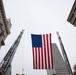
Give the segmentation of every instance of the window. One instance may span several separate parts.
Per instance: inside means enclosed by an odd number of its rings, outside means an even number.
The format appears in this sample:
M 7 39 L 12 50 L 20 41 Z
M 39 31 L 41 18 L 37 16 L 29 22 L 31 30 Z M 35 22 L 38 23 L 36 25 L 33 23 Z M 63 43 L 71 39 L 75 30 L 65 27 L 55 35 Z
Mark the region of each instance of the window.
M 74 15 L 75 14 L 72 14 L 69 21 L 71 21 Z
M 76 12 L 76 6 L 74 9 L 74 12 Z
M 3 45 L 5 45 L 4 40 L 2 40 L 1 43 Z
M 73 25 L 75 25 L 76 21 L 76 17 L 73 23 Z
M 0 23 L 0 35 L 3 35 L 4 33 L 3 29 L 2 28 L 2 23 Z
M 57 74 L 53 74 L 51 75 L 55 75 Z
M 2 35 L 2 23 L 0 23 L 0 35 Z

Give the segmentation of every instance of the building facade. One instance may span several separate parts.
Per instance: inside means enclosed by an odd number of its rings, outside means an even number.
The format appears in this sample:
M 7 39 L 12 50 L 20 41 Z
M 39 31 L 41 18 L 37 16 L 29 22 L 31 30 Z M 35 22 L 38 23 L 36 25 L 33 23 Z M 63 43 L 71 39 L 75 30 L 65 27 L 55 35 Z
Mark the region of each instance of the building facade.
M 75 1 L 73 5 L 69 15 L 67 21 L 69 22 L 76 27 L 76 0 Z
M 4 42 L 6 38 L 10 33 L 11 24 L 10 19 L 7 19 L 6 16 L 3 3 L 3 0 L 0 0 L 0 47 L 6 44 Z
M 53 58 L 54 62 L 53 60 L 54 67 L 54 70 L 47 70 L 47 75 L 69 75 L 69 72 L 66 65 L 64 60 L 56 44 L 54 43 L 53 42 L 52 47 L 53 51 L 52 49 L 53 54 Z M 70 73 L 70 75 L 71 75 L 71 74 Z

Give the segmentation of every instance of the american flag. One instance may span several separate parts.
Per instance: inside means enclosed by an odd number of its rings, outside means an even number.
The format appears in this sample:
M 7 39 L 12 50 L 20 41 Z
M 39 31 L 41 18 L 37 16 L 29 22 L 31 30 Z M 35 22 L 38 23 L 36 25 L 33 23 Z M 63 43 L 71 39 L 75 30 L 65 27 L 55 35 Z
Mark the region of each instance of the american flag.
M 45 34 L 39 35 L 35 34 L 31 34 L 32 42 L 32 47 L 33 61 L 33 69 L 53 69 L 53 59 L 52 48 L 51 35 L 52 34 Z

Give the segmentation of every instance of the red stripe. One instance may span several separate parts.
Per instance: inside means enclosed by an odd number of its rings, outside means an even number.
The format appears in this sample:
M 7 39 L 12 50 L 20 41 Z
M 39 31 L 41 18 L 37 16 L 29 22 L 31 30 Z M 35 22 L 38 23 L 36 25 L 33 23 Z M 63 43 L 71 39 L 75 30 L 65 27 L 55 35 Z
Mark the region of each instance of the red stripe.
M 35 48 L 35 53 L 36 57 L 35 61 L 36 59 L 36 70 L 37 68 L 37 48 Z
M 33 69 L 35 69 L 35 64 L 34 53 L 34 48 L 32 48 L 33 60 Z
M 52 64 L 52 70 L 53 68 L 53 59 L 52 48 L 52 44 L 51 37 L 51 33 L 50 35 L 50 44 L 51 54 L 51 58 L 52 62 L 51 60 Z
M 46 34 L 46 37 L 47 49 L 48 61 L 48 69 L 50 69 L 50 60 L 49 53 L 49 49 L 48 38 L 48 34 Z
M 47 69 L 47 65 L 46 58 L 46 48 L 45 39 L 45 35 L 43 35 L 44 47 L 44 52 L 45 64 L 45 69 Z
M 44 67 L 43 56 L 43 49 L 41 47 L 41 51 L 42 63 L 42 70 Z
M 40 70 L 40 48 L 38 48 L 38 64 Z

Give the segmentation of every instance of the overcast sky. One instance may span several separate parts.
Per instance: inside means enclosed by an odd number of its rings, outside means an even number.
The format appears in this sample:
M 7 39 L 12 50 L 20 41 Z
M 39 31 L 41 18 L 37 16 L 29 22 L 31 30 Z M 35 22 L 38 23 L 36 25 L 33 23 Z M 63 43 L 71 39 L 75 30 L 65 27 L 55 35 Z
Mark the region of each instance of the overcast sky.
M 66 0 L 3 0 L 4 2 L 5 10 L 7 18 L 11 18 L 12 27 L 11 28 L 11 33 L 7 38 L 5 42 L 6 44 L 5 46 L 1 48 L 0 53 L 0 61 L 1 61 L 13 43 L 18 36 L 21 30 L 24 29 L 25 29 L 25 31 L 22 38 L 20 43 L 18 47 L 12 62 L 12 75 L 15 75 L 17 73 L 22 73 L 22 68 L 24 68 L 24 73 L 28 74 L 29 75 L 43 75 L 41 74 L 47 75 L 46 70 L 42 71 L 37 71 L 32 69 L 32 49 L 31 40 L 31 36 L 32 32 L 34 34 L 52 33 L 52 42 L 57 44 L 57 45 L 61 52 L 60 46 L 56 33 L 56 31 L 58 31 L 60 35 L 64 46 L 70 63 L 73 70 L 73 66 L 76 62 L 76 53 L 75 55 L 76 51 L 76 27 L 75 27 L 69 23 L 67 21 L 68 16 L 74 2 L 74 0 L 68 0 L 70 1 Z

